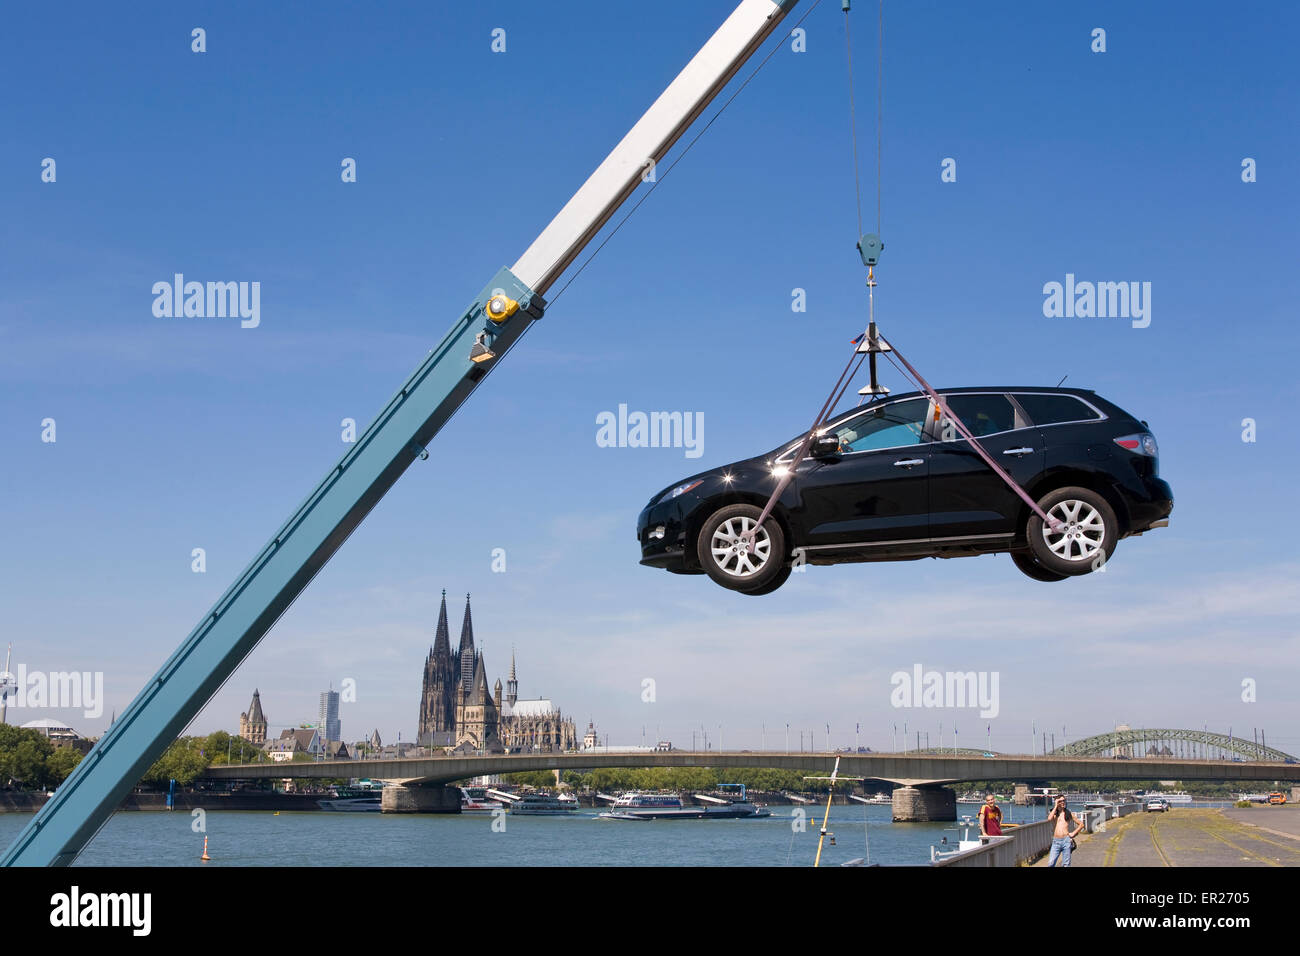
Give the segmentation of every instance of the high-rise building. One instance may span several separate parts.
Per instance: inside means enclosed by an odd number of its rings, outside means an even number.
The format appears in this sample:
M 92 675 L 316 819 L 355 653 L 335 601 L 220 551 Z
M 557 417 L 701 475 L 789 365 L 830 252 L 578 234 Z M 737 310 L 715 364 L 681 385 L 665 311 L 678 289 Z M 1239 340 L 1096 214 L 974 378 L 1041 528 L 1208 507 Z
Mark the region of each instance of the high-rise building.
M 341 726 L 339 718 L 339 708 L 340 694 L 332 690 L 320 693 L 319 724 L 319 729 L 324 741 L 341 741 Z

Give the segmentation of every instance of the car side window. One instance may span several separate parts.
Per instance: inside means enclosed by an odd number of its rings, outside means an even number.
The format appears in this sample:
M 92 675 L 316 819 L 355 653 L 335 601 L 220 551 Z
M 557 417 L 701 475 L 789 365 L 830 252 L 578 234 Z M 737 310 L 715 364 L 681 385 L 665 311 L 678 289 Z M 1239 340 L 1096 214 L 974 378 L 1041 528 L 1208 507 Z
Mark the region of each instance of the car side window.
M 1069 395 L 1036 393 L 1015 393 L 1016 399 L 1035 425 L 1047 425 L 1083 421 L 1095 421 L 1100 417 L 1098 413 L 1078 399 Z
M 976 438 L 1025 426 L 1023 422 L 1018 423 L 1015 408 L 1004 394 L 996 393 L 980 393 L 982 394 L 946 395 L 942 396 L 953 414 L 965 425 Z M 942 418 L 938 429 L 941 441 L 950 441 L 958 439 L 960 435 L 955 426 L 948 419 Z
M 856 452 L 916 444 L 923 441 L 925 421 L 929 408 L 929 399 L 919 398 L 878 406 L 836 427 L 834 432 L 840 441 L 842 452 Z

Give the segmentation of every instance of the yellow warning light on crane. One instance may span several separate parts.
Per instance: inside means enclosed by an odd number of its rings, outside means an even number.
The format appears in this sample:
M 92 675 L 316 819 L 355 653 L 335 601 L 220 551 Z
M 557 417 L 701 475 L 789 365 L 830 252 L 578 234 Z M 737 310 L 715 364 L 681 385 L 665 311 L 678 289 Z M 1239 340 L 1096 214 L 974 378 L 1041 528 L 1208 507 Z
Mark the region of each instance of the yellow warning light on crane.
M 486 303 L 486 311 L 488 318 L 495 322 L 503 322 L 519 309 L 519 303 L 502 293 L 496 293 Z

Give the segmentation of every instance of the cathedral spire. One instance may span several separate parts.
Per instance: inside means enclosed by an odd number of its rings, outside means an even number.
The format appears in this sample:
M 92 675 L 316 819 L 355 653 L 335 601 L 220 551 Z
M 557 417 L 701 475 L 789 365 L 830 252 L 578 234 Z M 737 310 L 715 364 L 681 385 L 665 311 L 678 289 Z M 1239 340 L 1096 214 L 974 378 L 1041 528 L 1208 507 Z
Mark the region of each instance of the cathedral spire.
M 432 653 L 439 656 L 444 655 L 450 658 L 450 647 L 449 630 L 447 618 L 446 593 L 445 588 L 442 592 L 442 598 L 435 636 L 435 641 Z
M 474 647 L 470 601 L 470 596 L 467 592 L 465 611 L 462 626 L 460 645 L 463 653 L 464 649 Z
M 474 672 L 477 656 L 474 647 L 469 595 L 467 594 L 466 606 L 459 648 L 460 670 L 459 674 L 462 694 L 467 696 L 473 690 Z
M 510 672 L 506 688 L 506 699 L 512 707 L 516 702 L 518 698 L 517 688 L 518 684 L 516 675 L 515 656 L 514 649 L 512 645 L 511 665 Z
M 471 696 L 471 703 L 481 704 L 488 700 L 488 689 L 483 658 L 478 656 L 475 662 Z

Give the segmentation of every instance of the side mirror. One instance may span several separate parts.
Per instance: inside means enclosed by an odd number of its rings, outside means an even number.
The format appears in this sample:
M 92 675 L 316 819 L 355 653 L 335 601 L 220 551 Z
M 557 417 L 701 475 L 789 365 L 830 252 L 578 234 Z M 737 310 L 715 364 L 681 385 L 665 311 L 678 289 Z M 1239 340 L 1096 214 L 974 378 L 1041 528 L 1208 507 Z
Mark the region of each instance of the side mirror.
M 815 438 L 810 449 L 811 457 L 820 458 L 839 457 L 840 453 L 840 443 L 838 437 L 834 434 L 827 434 Z

